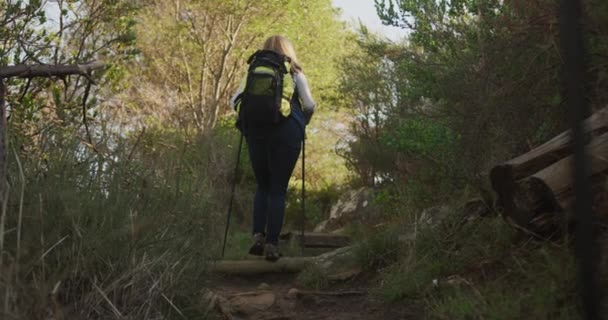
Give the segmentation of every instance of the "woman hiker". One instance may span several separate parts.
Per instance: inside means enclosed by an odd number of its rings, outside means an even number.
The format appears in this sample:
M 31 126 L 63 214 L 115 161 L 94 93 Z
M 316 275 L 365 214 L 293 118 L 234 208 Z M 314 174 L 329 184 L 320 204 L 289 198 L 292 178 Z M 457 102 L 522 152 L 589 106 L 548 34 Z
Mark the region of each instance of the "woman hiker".
M 253 202 L 253 244 L 248 252 L 253 255 L 263 256 L 270 261 L 277 261 L 281 256 L 278 246 L 278 239 L 284 220 L 286 196 L 289 181 L 300 153 L 305 133 L 305 127 L 310 120 L 315 109 L 315 103 L 302 68 L 298 62 L 295 51 L 290 41 L 286 37 L 275 35 L 266 40 L 261 51 L 259 51 L 249 60 L 250 66 L 248 77 L 244 80 L 231 100 L 231 105 L 239 111 L 239 126 L 247 141 L 250 160 L 255 175 L 257 186 Z M 265 103 L 246 95 L 260 87 L 249 83 L 255 83 L 251 76 L 252 72 L 272 74 L 266 66 L 256 69 L 256 67 L 277 56 L 285 63 L 285 75 L 282 79 L 282 92 L 278 92 L 278 97 L 287 97 L 278 111 L 281 115 L 268 126 L 246 125 L 254 118 L 259 117 L 260 110 L 266 110 Z M 246 113 L 241 111 L 246 108 L 250 110 Z

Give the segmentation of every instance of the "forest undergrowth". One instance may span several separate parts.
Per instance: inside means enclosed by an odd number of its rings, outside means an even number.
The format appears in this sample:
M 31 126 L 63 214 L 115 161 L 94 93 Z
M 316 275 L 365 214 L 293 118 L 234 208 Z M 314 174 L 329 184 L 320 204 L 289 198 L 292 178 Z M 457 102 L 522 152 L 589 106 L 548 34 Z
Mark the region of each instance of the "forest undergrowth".
M 293 41 L 317 102 L 317 110 L 307 132 L 307 230 L 328 218 L 330 209 L 344 191 L 361 187 L 373 189 L 375 214 L 370 221 L 352 223 L 345 230 L 358 241 L 357 258 L 373 277 L 370 293 L 390 307 L 395 304 L 414 303 L 423 307 L 426 317 L 440 319 L 578 319 L 581 315 L 571 234 L 564 232 L 552 239 L 538 239 L 505 223 L 498 213 L 472 218 L 461 206 L 473 197 L 493 204 L 486 173 L 492 166 L 534 148 L 569 127 L 561 78 L 561 57 L 554 1 L 450 0 L 375 0 L 378 17 L 386 24 L 408 29 L 407 38 L 392 42 L 360 25 L 354 31 L 346 26 L 329 0 L 249 1 L 80 0 L 36 1 L 11 0 L 0 2 L 0 68 L 22 64 L 72 65 L 101 60 L 106 67 L 87 76 L 3 78 L 8 116 L 8 177 L 10 189 L 0 220 L 0 316 L 4 319 L 189 319 L 203 317 L 207 310 L 199 295 L 209 279 L 208 262 L 219 258 L 232 182 L 237 183 L 227 257 L 242 258 L 250 240 L 250 210 L 255 181 L 244 149 L 238 174 L 234 172 L 239 136 L 228 101 L 244 74 L 247 57 L 271 34 L 284 34 Z M 608 104 L 608 6 L 603 0 L 584 0 L 583 28 L 588 56 L 587 99 L 594 111 Z M 301 164 L 297 165 L 289 187 L 285 230 L 300 229 Z M 435 225 L 419 229 L 419 217 L 425 209 L 440 206 L 450 208 L 446 219 Z M 303 275 L 301 282 L 317 289 L 329 284 L 313 270 Z M 600 282 L 606 288 L 608 259 L 602 258 Z

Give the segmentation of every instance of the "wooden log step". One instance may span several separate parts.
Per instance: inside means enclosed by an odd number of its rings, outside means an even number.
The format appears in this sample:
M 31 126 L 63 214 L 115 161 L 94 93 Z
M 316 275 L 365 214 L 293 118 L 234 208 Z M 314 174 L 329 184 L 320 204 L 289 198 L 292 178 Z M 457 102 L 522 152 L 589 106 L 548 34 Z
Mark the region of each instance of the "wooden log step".
M 346 236 L 328 233 L 310 232 L 304 232 L 304 247 L 309 248 L 338 248 L 347 246 L 351 243 L 351 239 Z M 289 241 L 293 242 L 297 245 L 299 245 L 302 238 L 301 234 L 297 232 L 288 232 L 280 235 L 279 239 L 283 241 Z
M 361 268 L 358 264 L 356 257 L 354 247 L 350 246 L 336 249 L 318 256 L 310 257 L 283 257 L 274 262 L 270 262 L 261 257 L 243 260 L 221 260 L 209 263 L 209 270 L 212 272 L 233 275 L 248 276 L 269 273 L 297 273 L 313 265 L 326 276 L 328 280 L 335 281 L 341 281 L 352 277 L 361 272 Z
M 275 262 L 270 262 L 261 257 L 257 258 L 244 260 L 220 260 L 213 263 L 210 266 L 211 271 L 214 272 L 230 275 L 253 275 L 267 273 L 296 273 L 302 271 L 307 266 L 314 261 L 314 257 L 283 257 Z

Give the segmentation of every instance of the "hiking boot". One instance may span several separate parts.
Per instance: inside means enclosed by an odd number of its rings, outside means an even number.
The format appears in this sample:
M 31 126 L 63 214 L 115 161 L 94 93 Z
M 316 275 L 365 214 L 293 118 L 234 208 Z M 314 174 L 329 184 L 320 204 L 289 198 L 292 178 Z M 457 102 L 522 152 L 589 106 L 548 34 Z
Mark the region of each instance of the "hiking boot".
M 265 259 L 272 262 L 276 261 L 282 256 L 277 245 L 271 243 L 267 243 L 264 249 Z
M 250 247 L 249 252 L 249 254 L 259 256 L 263 256 L 264 254 L 264 247 L 265 237 L 262 233 L 257 233 L 253 236 L 254 240 L 254 244 Z

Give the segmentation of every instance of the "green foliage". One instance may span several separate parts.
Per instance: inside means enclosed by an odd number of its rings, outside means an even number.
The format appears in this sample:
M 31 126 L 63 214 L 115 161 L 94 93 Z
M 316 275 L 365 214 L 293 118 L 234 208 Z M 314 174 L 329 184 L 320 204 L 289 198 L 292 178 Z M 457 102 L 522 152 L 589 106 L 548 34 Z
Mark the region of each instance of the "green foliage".
M 247 232 L 233 229 L 229 234 L 227 240 L 224 258 L 227 259 L 232 259 L 236 260 L 241 259 L 247 259 L 251 257 L 248 253 L 249 249 L 253 243 L 253 237 L 251 232 Z
M 384 132 L 380 138 L 380 142 L 398 152 L 427 159 L 431 159 L 436 162 L 448 165 L 453 158 L 454 151 L 457 141 L 457 137 L 448 127 L 430 119 L 418 116 L 414 116 L 410 118 L 399 119 L 399 124 L 391 126 L 392 132 Z
M 348 37 L 343 25 L 338 21 L 329 0 L 302 1 L 294 0 L 279 2 L 268 1 L 242 2 L 208 1 L 204 2 L 188 0 L 175 4 L 164 1 L 153 1 L 143 7 L 139 14 L 140 23 L 137 30 L 138 48 L 141 52 L 139 64 L 132 71 L 134 80 L 153 91 L 162 90 L 167 94 L 163 96 L 132 95 L 133 102 L 144 110 L 158 110 L 159 115 L 167 105 L 179 112 L 163 115 L 162 120 L 166 123 L 178 122 L 182 126 L 202 131 L 212 130 L 223 115 L 230 114 L 228 102 L 246 72 L 246 60 L 254 51 L 260 48 L 267 37 L 277 34 L 285 35 L 293 42 L 298 58 L 311 85 L 313 93 L 320 108 L 330 108 L 339 107 L 339 102 L 336 98 L 338 58 L 346 45 Z M 183 113 L 191 114 L 193 117 L 182 118 Z M 174 60 L 165 58 L 174 55 Z
M 341 86 L 355 114 L 354 137 L 344 155 L 365 184 L 388 182 L 407 185 L 412 190 L 444 190 L 454 196 L 468 185 L 478 187 L 478 177 L 492 166 L 544 142 L 567 127 L 564 104 L 561 94 L 559 38 L 555 26 L 557 17 L 546 14 L 554 9 L 551 0 L 521 3 L 487 0 L 447 1 L 408 0 L 376 1 L 377 11 L 384 22 L 410 29 L 407 40 L 399 44 L 389 43 L 371 35 L 363 27 L 358 38 L 358 48 L 348 60 Z M 604 37 L 597 30 L 604 30 L 605 22 L 597 9 L 603 6 L 597 1 L 589 0 L 585 4 L 594 10 L 586 11 L 585 33 L 593 50 L 601 50 Z M 590 96 L 596 109 L 606 104 L 605 61 L 593 54 L 593 66 L 587 75 L 593 85 Z M 429 193 L 415 191 L 416 196 L 426 197 Z

